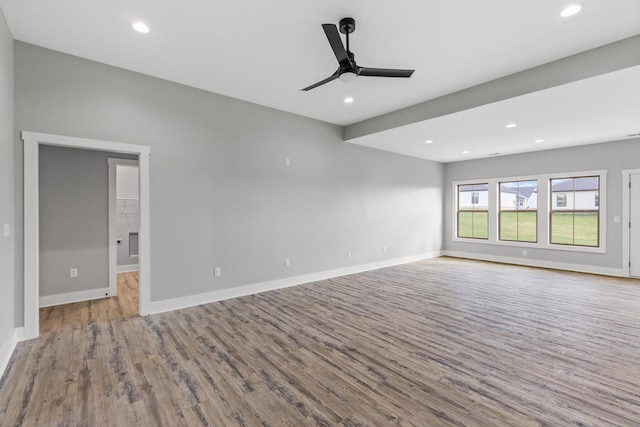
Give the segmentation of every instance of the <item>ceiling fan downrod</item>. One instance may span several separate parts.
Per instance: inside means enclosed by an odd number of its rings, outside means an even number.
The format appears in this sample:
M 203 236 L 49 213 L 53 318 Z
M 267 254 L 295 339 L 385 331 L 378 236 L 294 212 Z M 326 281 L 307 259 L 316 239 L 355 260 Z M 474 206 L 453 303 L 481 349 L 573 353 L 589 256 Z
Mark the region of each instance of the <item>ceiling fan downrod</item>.
M 346 51 L 351 54 L 349 46 L 349 34 L 355 31 L 355 19 L 348 17 L 339 20 L 339 28 L 340 32 L 346 35 Z

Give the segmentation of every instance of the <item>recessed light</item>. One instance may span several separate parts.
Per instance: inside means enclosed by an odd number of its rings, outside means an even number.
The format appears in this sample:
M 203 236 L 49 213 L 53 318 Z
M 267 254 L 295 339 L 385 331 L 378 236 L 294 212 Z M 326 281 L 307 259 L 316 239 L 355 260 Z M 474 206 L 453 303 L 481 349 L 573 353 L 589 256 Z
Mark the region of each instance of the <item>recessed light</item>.
M 511 124 L 508 124 L 504 127 L 509 128 L 514 128 L 518 125 L 514 123 L 509 123 Z
M 468 150 L 466 150 L 461 153 L 463 154 L 468 154 L 471 152 Z
M 434 142 L 433 140 L 427 140 L 426 139 L 425 144 L 430 144 Z
M 354 102 L 354 98 L 352 97 L 346 97 L 344 100 L 345 103 L 349 104 Z
M 133 24 L 132 27 L 137 31 L 144 34 L 149 33 L 150 29 L 149 28 L 145 23 L 138 21 Z
M 540 143 L 544 142 L 544 139 L 539 139 L 535 140 L 535 143 Z
M 582 6 L 578 4 L 572 4 L 563 9 L 561 13 L 560 14 L 561 17 L 568 17 L 572 16 L 576 14 L 581 10 Z

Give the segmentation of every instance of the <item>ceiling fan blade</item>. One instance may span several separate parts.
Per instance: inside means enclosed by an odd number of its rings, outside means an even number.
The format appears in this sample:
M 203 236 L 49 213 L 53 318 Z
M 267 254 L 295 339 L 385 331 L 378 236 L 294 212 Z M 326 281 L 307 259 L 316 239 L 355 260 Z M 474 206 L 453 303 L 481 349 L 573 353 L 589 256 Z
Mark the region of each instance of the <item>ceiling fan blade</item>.
M 358 75 L 363 76 L 388 77 L 399 77 L 406 78 L 410 77 L 415 70 L 393 69 L 371 68 L 363 67 L 359 67 L 358 71 Z
M 351 63 L 348 55 L 343 44 L 336 25 L 332 24 L 322 24 L 323 29 L 334 53 L 337 59 L 340 64 Z
M 308 91 L 322 85 L 334 80 L 338 78 L 340 74 L 336 71 L 334 74 L 327 78 L 314 84 L 300 90 L 304 91 Z

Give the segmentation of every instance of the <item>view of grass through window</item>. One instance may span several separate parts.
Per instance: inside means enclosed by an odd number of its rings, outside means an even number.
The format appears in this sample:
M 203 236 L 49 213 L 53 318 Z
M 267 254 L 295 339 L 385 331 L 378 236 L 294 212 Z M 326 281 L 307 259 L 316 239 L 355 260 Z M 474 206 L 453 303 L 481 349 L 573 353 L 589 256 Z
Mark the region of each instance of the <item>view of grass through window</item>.
M 481 238 L 488 238 L 488 212 L 467 212 L 460 212 L 458 218 L 459 218 L 458 225 L 458 237 Z
M 598 213 L 552 213 L 551 218 L 551 242 L 557 244 L 563 244 L 587 246 L 598 246 Z
M 500 212 L 500 240 L 514 241 L 533 242 L 537 242 L 537 212 L 528 212 Z

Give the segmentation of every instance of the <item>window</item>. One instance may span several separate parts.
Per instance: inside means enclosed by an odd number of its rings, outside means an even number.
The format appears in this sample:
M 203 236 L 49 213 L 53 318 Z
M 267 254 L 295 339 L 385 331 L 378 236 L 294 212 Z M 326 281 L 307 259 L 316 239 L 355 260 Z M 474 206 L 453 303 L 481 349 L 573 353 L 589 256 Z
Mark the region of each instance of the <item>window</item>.
M 457 217 L 457 237 L 465 238 L 488 239 L 488 184 L 484 183 L 482 184 L 475 184 L 457 185 L 457 191 L 458 208 Z
M 579 177 L 555 178 L 550 180 L 550 185 L 552 201 L 550 216 L 550 243 L 554 244 L 599 247 L 599 204 L 600 176 L 594 176 Z
M 525 242 L 537 242 L 537 180 L 501 182 L 499 182 L 499 240 Z
M 556 207 L 560 208 L 563 207 L 567 208 L 567 194 L 565 193 L 560 193 L 556 194 Z
M 607 208 L 606 204 L 607 170 L 590 170 L 559 173 L 487 178 L 451 182 L 451 234 L 453 241 L 472 242 L 479 245 L 483 244 L 544 249 L 548 250 L 593 253 L 606 253 Z

